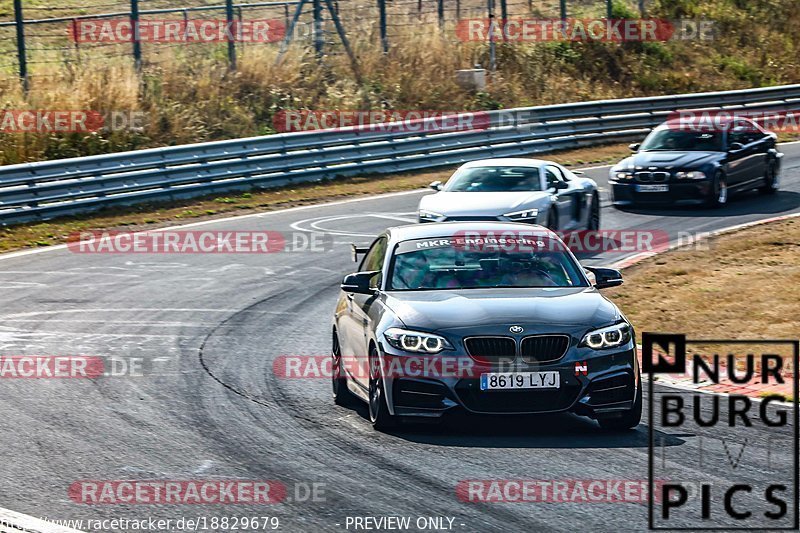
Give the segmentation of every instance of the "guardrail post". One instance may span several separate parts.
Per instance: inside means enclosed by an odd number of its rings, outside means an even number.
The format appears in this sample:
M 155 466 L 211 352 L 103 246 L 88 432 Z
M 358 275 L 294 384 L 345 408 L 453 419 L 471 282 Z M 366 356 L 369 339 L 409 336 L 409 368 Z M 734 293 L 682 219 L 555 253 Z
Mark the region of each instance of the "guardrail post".
M 14 0 L 13 4 L 14 10 L 16 34 L 19 75 L 22 85 L 23 91 L 27 94 L 29 86 L 27 68 L 25 35 L 24 30 L 24 21 L 21 0 Z
M 131 22 L 133 29 L 132 39 L 134 64 L 137 71 L 141 71 L 142 63 L 141 43 L 140 40 L 141 34 L 139 26 L 139 5 L 138 0 L 131 0 L 130 13 Z
M 226 24 L 226 35 L 229 70 L 234 71 L 236 70 L 236 60 L 235 37 L 234 29 L 235 24 L 234 17 L 233 0 L 226 0 L 225 4 Z

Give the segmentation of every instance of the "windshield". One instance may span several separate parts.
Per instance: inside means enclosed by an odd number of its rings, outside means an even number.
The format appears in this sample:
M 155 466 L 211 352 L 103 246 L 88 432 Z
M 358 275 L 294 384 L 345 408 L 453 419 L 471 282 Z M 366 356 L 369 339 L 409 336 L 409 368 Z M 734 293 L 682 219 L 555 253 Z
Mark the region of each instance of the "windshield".
M 539 169 L 535 167 L 473 167 L 458 169 L 447 183 L 444 190 L 451 192 L 497 192 L 520 191 L 542 191 Z
M 580 267 L 566 250 L 561 242 L 545 237 L 535 237 L 533 241 L 527 239 L 522 246 L 493 245 L 475 246 L 465 245 L 454 238 L 426 239 L 400 242 L 395 250 L 388 290 L 407 291 L 413 290 L 521 287 L 566 287 L 589 286 Z
M 651 132 L 641 145 L 640 150 L 699 151 L 723 151 L 722 144 L 722 132 L 718 131 L 707 132 L 695 131 L 689 131 L 672 128 L 663 128 Z

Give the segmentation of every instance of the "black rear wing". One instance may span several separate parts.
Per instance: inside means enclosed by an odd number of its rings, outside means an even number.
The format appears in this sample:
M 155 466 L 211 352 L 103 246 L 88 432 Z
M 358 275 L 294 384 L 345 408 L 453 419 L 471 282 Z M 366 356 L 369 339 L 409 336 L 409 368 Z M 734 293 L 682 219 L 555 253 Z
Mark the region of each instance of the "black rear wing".
M 353 262 L 358 262 L 358 257 L 359 255 L 363 255 L 367 253 L 369 249 L 368 247 L 359 247 L 354 244 L 351 244 L 352 256 Z

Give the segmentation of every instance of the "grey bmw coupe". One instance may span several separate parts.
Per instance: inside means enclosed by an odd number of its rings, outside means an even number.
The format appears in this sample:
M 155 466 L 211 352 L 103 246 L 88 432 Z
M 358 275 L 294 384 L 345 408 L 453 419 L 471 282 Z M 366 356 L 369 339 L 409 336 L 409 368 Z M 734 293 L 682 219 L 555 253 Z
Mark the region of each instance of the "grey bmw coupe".
M 357 398 L 368 404 L 371 423 L 380 430 L 403 420 L 437 420 L 451 412 L 509 415 L 569 411 L 594 418 L 606 429 L 634 428 L 641 419 L 642 391 L 633 327 L 617 307 L 598 290 L 622 284 L 621 274 L 613 269 L 582 267 L 556 234 L 542 226 L 497 222 L 453 222 L 390 227 L 366 249 L 354 248 L 354 257 L 364 252 L 358 271 L 344 277 L 332 324 L 333 399 L 340 405 Z

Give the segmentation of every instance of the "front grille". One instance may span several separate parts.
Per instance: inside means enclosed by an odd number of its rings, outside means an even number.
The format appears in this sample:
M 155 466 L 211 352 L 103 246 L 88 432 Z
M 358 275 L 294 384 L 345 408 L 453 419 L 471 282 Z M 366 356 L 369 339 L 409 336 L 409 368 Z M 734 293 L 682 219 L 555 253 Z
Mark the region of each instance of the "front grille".
M 501 218 L 496 216 L 487 215 L 485 216 L 449 216 L 444 219 L 444 221 L 497 221 L 502 220 Z
M 479 337 L 470 337 L 465 339 L 465 345 L 469 356 L 480 363 L 489 364 L 507 362 L 512 362 L 516 356 L 516 343 L 514 339 L 509 337 L 498 337 L 483 336 Z
M 568 382 L 562 379 L 561 388 L 557 389 L 525 390 L 504 390 L 484 391 L 480 390 L 479 380 L 470 380 L 464 379 L 457 384 L 455 389 L 458 396 L 465 407 L 473 412 L 484 413 L 535 413 L 567 410 L 576 400 L 580 391 L 580 387 L 577 381 Z
M 525 337 L 522 341 L 521 346 L 521 356 L 523 361 L 530 364 L 556 361 L 565 355 L 569 347 L 570 340 L 568 336 L 564 335 L 541 335 Z
M 663 183 L 669 181 L 670 173 L 668 172 L 635 172 L 635 178 L 637 182 L 644 183 Z
M 604 378 L 592 382 L 589 390 L 590 404 L 596 406 L 615 403 L 632 400 L 634 391 L 633 384 L 633 380 L 631 374 L 619 374 L 612 377 Z

